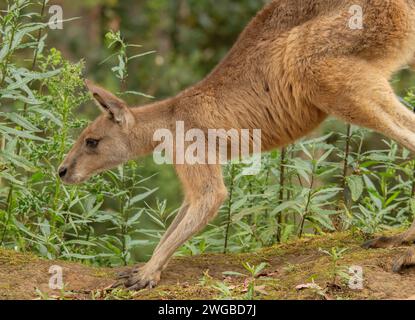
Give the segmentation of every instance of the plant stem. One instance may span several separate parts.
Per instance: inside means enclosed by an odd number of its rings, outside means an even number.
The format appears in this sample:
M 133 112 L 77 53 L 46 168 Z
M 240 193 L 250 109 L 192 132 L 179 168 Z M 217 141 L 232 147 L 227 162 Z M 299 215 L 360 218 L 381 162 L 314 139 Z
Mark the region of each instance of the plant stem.
M 32 63 L 31 68 L 30 70 L 32 71 L 35 69 L 38 57 L 39 49 L 39 43 L 42 36 L 42 32 L 43 30 L 42 28 L 38 30 L 37 40 L 36 43 L 36 47 L 35 49 Z M 40 18 L 42 21 L 44 16 L 47 0 L 43 0 L 42 6 L 40 14 Z M 24 116 L 26 114 L 28 105 L 29 104 L 25 103 L 23 109 Z
M 347 207 L 350 201 L 349 200 L 347 189 L 347 182 L 349 162 L 348 160 L 350 155 L 350 151 L 352 134 L 351 135 L 352 130 L 352 126 L 348 123 L 346 133 L 346 143 L 344 153 L 343 165 L 343 169 L 340 186 L 343 192 L 343 204 L 340 198 L 337 207 L 337 213 L 332 217 L 333 224 L 336 230 L 340 231 L 342 227 L 341 218 L 341 213 L 340 213 L 343 209 L 343 205 Z
M 308 194 L 308 197 L 306 207 L 304 213 L 304 214 L 301 221 L 299 233 L 299 238 L 302 238 L 303 233 L 304 229 L 305 221 L 308 214 L 309 207 L 311 202 L 312 188 L 312 186 L 310 186 L 310 190 Z M 314 175 L 312 179 L 312 185 L 314 182 Z
M 280 171 L 279 183 L 280 187 L 278 199 L 278 205 L 282 204 L 284 200 L 285 177 L 285 168 L 287 151 L 284 147 L 281 152 Z M 281 234 L 282 229 L 281 227 L 283 220 L 282 212 L 280 212 L 277 219 L 277 225 L 278 225 L 277 229 L 277 233 L 276 238 L 277 236 L 277 242 L 280 243 L 281 241 Z
M 229 198 L 227 214 L 227 219 L 225 233 L 224 251 L 223 252 L 225 255 L 227 252 L 228 242 L 230 225 L 231 223 L 231 215 L 233 196 L 234 187 L 235 171 L 235 165 L 231 164 L 230 164 L 230 179 L 229 194 Z
M 0 83 L 0 87 L 3 85 L 6 78 L 6 75 L 10 57 L 11 55 L 11 47 L 14 40 L 16 29 L 17 28 L 13 27 L 12 30 L 11 38 L 8 46 L 8 50 L 2 70 L 2 77 Z
M 341 186 L 343 190 L 344 203 L 346 204 L 348 203 L 347 192 L 346 187 L 347 189 L 347 173 L 349 164 L 348 162 L 348 158 L 350 154 L 351 136 L 351 131 L 352 127 L 349 123 L 347 127 L 346 142 L 345 150 L 344 163 L 342 180 L 342 184 Z
M 310 187 L 308 194 L 307 201 L 302 219 L 301 221 L 299 233 L 299 238 L 303 238 L 302 237 L 304 231 L 305 221 L 307 217 L 309 209 L 311 202 L 312 195 L 315 177 L 316 165 L 316 163 L 313 159 L 313 165 L 311 178 Z M 313 154 L 314 155 L 314 151 Z M 314 160 L 314 156 L 313 157 Z
M 6 223 L 4 226 L 1 239 L 0 246 L 2 246 L 4 242 L 6 236 L 8 224 L 9 224 L 11 217 L 11 208 L 12 204 L 13 192 L 14 185 L 12 183 L 11 186 L 10 186 L 7 198 L 7 218 Z
M 270 175 L 271 171 L 270 166 L 270 157 L 267 157 L 266 171 L 266 175 L 265 180 L 263 184 L 261 193 L 262 193 L 263 198 L 265 198 L 265 196 L 269 182 Z M 264 214 L 267 218 L 269 214 L 269 209 L 267 208 L 266 207 Z M 253 214 L 251 214 L 250 217 L 250 225 L 252 225 L 252 220 Z M 250 179 L 250 184 L 252 183 Z M 252 191 L 250 193 L 252 196 Z M 269 201 L 266 202 L 269 203 Z
M 124 266 L 127 266 L 128 263 L 127 258 L 127 252 L 126 236 L 128 232 L 127 222 L 128 220 L 128 213 L 126 213 L 125 203 L 127 199 L 125 195 L 123 195 L 120 199 L 119 206 L 120 204 L 120 212 L 121 216 L 124 220 L 121 225 L 121 230 L 122 254 L 122 258 Z M 123 171 L 121 183 L 123 189 L 126 190 L 125 175 L 124 168 Z

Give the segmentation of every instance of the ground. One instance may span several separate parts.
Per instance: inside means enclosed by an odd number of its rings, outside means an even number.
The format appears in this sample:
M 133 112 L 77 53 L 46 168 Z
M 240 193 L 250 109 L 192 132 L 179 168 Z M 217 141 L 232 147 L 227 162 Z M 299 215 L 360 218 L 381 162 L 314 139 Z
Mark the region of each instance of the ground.
M 391 271 L 394 260 L 404 253 L 407 248 L 365 250 L 359 247 L 364 240 L 361 235 L 348 232 L 307 238 L 261 250 L 255 253 L 233 254 L 208 254 L 191 257 L 176 257 L 163 274 L 161 283 L 156 289 L 133 292 L 118 290 L 113 291 L 106 289 L 112 283 L 116 273 L 124 269 L 96 268 L 77 263 L 45 260 L 31 255 L 0 249 L 0 299 L 183 299 L 244 299 L 248 298 L 265 299 L 415 299 L 415 269 L 409 269 L 400 275 Z M 53 290 L 49 288 L 49 267 L 55 264 L 63 268 L 63 280 L 65 285 L 63 290 Z M 349 284 L 350 278 L 349 269 L 352 265 L 363 268 L 363 289 L 350 289 Z M 246 261 L 253 266 L 258 266 L 262 263 L 267 263 L 267 267 L 255 276 L 242 276 L 235 273 L 250 274 L 243 265 Z

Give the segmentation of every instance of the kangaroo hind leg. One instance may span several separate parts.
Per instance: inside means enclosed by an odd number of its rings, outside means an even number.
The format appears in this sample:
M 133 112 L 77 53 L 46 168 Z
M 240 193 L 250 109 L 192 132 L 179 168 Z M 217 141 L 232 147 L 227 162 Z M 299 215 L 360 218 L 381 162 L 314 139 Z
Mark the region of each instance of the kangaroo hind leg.
M 378 71 L 364 61 L 355 59 L 333 59 L 322 64 L 319 68 L 320 79 L 315 79 L 316 86 L 311 99 L 316 106 L 328 114 L 341 119 L 349 123 L 368 128 L 378 132 L 394 140 L 415 153 L 415 114 L 409 110 L 399 101 L 387 79 Z
M 348 61 L 344 59 L 340 61 L 332 61 L 325 64 L 320 71 L 332 76 L 327 80 L 321 78 L 319 90 L 319 99 L 314 103 L 324 111 L 349 123 L 372 129 L 396 141 L 410 150 L 415 151 L 415 115 L 400 103 L 387 80 L 364 61 Z M 382 237 L 366 242 L 362 247 L 369 248 L 383 248 L 400 246 L 415 241 L 415 221 L 407 231 L 392 237 Z M 411 249 L 395 262 L 394 271 L 399 271 L 408 266 L 415 265 L 415 249 Z

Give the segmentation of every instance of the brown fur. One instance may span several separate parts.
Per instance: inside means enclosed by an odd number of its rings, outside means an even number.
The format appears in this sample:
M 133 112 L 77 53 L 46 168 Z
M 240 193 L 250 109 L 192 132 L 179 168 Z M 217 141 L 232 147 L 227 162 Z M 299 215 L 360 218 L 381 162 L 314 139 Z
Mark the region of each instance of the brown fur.
M 62 165 L 66 170 L 63 180 L 69 183 L 80 183 L 96 173 L 151 152 L 156 145 L 152 140 L 154 130 L 166 128 L 174 132 L 176 121 L 184 121 L 186 128 L 254 129 L 262 129 L 262 145 L 264 151 L 286 145 L 302 137 L 317 127 L 330 115 L 350 123 L 367 127 L 382 133 L 415 152 L 415 115 L 399 103 L 388 81 L 393 73 L 406 64 L 412 64 L 415 50 L 415 0 L 274 0 L 259 13 L 247 27 L 225 59 L 204 80 L 173 98 L 142 107 L 129 109 L 125 103 L 100 87 L 88 83 L 88 87 L 105 112 L 84 131 Z M 183 184 L 185 195 L 185 201 L 178 215 L 164 236 L 150 261 L 142 268 L 136 268 L 124 277 L 126 286 L 133 289 L 154 285 L 159 281 L 161 272 L 176 249 L 206 225 L 216 214 L 226 195 L 220 165 L 176 165 L 177 173 Z M 349 9 L 353 4 L 363 7 L 363 29 L 352 30 L 347 23 L 351 17 Z M 84 145 L 87 138 L 100 139 L 98 147 L 92 150 Z M 415 237 L 415 225 L 404 235 L 405 241 L 413 241 Z M 400 244 L 396 238 L 385 242 Z

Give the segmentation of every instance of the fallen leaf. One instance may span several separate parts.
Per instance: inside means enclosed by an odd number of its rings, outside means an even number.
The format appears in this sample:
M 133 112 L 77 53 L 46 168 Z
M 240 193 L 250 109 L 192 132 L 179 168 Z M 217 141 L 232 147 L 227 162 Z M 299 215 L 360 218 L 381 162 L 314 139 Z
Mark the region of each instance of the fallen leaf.
M 309 283 L 305 284 L 301 284 L 297 286 L 296 285 L 296 290 L 300 291 L 301 290 L 308 289 L 312 289 L 323 290 L 320 286 L 314 283 Z

